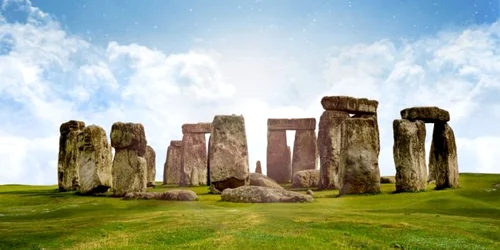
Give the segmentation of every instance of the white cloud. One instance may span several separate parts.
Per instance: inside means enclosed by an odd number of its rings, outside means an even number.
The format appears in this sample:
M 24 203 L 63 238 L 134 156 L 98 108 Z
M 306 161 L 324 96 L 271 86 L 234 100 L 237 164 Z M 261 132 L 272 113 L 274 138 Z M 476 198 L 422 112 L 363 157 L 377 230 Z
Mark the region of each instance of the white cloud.
M 494 95 L 499 93 L 500 57 L 498 48 L 500 29 L 498 24 L 470 28 L 461 32 L 442 33 L 413 42 L 405 42 L 400 46 L 389 40 L 382 40 L 372 44 L 356 44 L 337 51 L 325 58 L 316 58 L 309 61 L 326 61 L 326 67 L 303 65 L 291 55 L 279 55 L 258 50 L 233 52 L 193 49 L 183 53 L 169 54 L 137 44 L 123 44 L 111 42 L 104 48 L 91 44 L 76 36 L 67 34 L 51 16 L 32 6 L 29 1 L 4 1 L 4 6 L 21 3 L 30 15 L 25 24 L 9 24 L 0 14 L 0 44 L 8 44 L 10 52 L 0 55 L 0 155 L 5 161 L 0 170 L 8 174 L 0 176 L 0 183 L 56 183 L 56 177 L 59 125 L 67 120 L 76 119 L 101 126 L 109 133 L 112 124 L 117 121 L 140 122 L 144 124 L 148 141 L 157 152 L 157 179 L 161 179 L 165 153 L 170 140 L 182 139 L 181 124 L 210 121 L 218 114 L 243 114 L 245 118 L 251 169 L 255 168 L 255 161 L 260 160 L 266 172 L 267 119 L 316 117 L 317 121 L 323 111 L 319 101 L 323 95 L 347 95 L 372 98 L 379 101 L 379 121 L 381 136 L 380 166 L 383 175 L 394 174 L 392 155 L 392 120 L 399 118 L 399 111 L 403 108 L 420 105 L 437 105 L 450 111 L 458 145 L 460 170 L 470 172 L 500 172 L 493 158 L 495 145 L 499 145 L 500 132 L 471 127 L 470 120 L 482 126 L 495 126 L 500 120 L 496 107 L 500 105 Z M 433 131 L 427 126 L 427 149 Z M 293 147 L 293 133 L 288 133 L 288 144 Z M 487 111 L 481 112 L 487 99 L 489 103 Z

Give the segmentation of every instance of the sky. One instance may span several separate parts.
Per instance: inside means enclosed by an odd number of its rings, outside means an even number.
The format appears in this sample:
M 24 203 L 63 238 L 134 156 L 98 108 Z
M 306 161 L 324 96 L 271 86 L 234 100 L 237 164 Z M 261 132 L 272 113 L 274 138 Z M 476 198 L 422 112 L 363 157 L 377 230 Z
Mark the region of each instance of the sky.
M 267 118 L 317 118 L 317 124 L 323 111 L 320 101 L 323 96 L 344 95 L 377 100 L 381 147 L 379 166 L 382 175 L 394 175 L 392 120 L 400 118 L 400 110 L 414 106 L 437 106 L 449 111 L 456 139 L 460 172 L 500 173 L 500 167 L 496 156 L 500 154 L 500 42 L 499 1 L 448 0 L 434 1 L 385 0 L 317 1 L 296 0 L 214 1 L 191 0 L 175 1 L 103 0 L 82 1 L 0 0 L 0 160 L 0 184 L 16 183 L 44 185 L 57 183 L 57 165 L 59 125 L 73 119 L 103 127 L 109 135 L 112 124 L 117 121 L 143 123 L 148 142 L 156 151 L 156 180 L 162 179 L 166 150 L 171 140 L 180 140 L 182 136 L 181 126 L 185 123 L 210 122 L 215 115 L 236 114 L 244 116 L 249 150 L 250 170 L 254 170 L 256 161 L 261 160 L 264 174 L 266 170 Z M 427 159 L 432 135 L 432 124 L 427 124 Z M 293 146 L 294 131 L 287 133 L 289 146 Z

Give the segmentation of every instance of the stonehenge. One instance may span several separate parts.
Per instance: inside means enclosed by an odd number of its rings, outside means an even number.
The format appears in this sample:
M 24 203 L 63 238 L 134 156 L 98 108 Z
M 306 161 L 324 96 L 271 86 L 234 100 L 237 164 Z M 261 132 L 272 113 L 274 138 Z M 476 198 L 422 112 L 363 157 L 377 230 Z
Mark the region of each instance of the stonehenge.
M 79 134 L 77 147 L 79 151 L 78 163 L 79 169 L 79 189 L 80 193 L 85 194 L 105 193 L 109 189 L 112 187 L 112 150 L 107 138 L 105 130 L 97 125 L 91 125 L 84 128 L 81 134 Z
M 372 193 L 376 193 L 380 192 L 380 171 L 378 165 L 378 158 L 380 151 L 379 134 L 377 116 L 378 101 L 362 98 L 357 98 L 346 96 L 326 96 L 322 98 L 321 103 L 325 110 L 322 115 L 319 122 L 318 143 L 320 157 L 320 181 L 319 185 L 320 189 L 339 189 L 339 195 L 349 194 Z
M 211 130 L 209 162 L 210 182 L 212 188 L 221 191 L 228 188 L 235 188 L 249 185 L 249 167 L 248 150 L 244 117 L 235 115 L 216 115 L 213 120 Z
M 256 166 L 255 173 L 263 174 L 262 173 L 262 171 L 261 162 L 259 161 L 256 162 Z
M 168 147 L 167 152 L 166 160 L 164 166 L 163 185 L 170 184 L 179 184 L 180 180 L 181 164 L 181 151 L 182 141 L 178 140 L 173 140 Z
M 145 157 L 147 164 L 147 187 L 155 187 L 156 166 L 156 154 L 154 150 L 151 146 L 147 145 L 146 150 Z
M 318 154 L 317 149 L 317 143 L 315 131 L 316 126 L 316 122 L 315 118 L 304 118 L 300 119 L 268 119 L 267 154 L 267 176 L 279 183 L 289 183 L 293 174 L 298 171 L 316 168 Z M 293 157 L 290 165 L 290 149 L 287 145 L 286 134 L 286 130 L 296 130 L 294 144 Z
M 211 129 L 211 123 L 196 123 L 194 124 L 184 124 L 182 127 L 183 139 L 182 137 L 181 156 L 181 168 L 179 185 L 184 186 L 192 186 L 207 185 L 207 166 L 208 162 L 207 157 L 207 149 L 205 135 L 206 133 L 210 133 Z M 198 177 L 193 177 L 191 173 L 197 173 Z M 196 171 L 192 170 L 196 167 Z
M 85 123 L 81 121 L 71 120 L 60 125 L 60 131 L 58 161 L 58 188 L 60 192 L 76 190 L 80 187 L 79 180 L 79 159 L 78 161 L 79 151 L 77 147 L 78 138 L 85 126 Z
M 394 120 L 393 126 L 394 134 L 394 160 L 396 168 L 396 191 L 401 192 L 408 192 L 425 190 L 427 181 L 436 180 L 436 189 L 453 188 L 458 187 L 458 166 L 455 137 L 453 131 L 447 122 L 451 119 L 448 111 L 435 107 L 413 107 L 401 110 L 400 114 L 402 119 Z M 431 146 L 429 157 L 429 173 L 427 178 L 427 170 L 425 164 L 425 139 L 426 131 L 424 123 L 434 123 Z
M 143 125 L 138 123 L 128 123 L 116 122 L 112 125 L 111 132 L 111 145 L 115 150 L 115 154 L 112 165 L 113 187 L 113 196 L 123 196 L 130 192 L 146 192 L 147 172 L 147 163 L 144 157 L 146 150 L 146 146 L 147 142 Z
M 304 170 L 298 171 L 293 175 L 292 182 L 292 187 L 297 188 L 305 188 L 318 187 L 320 174 L 319 170 L 314 169 L 312 170 Z

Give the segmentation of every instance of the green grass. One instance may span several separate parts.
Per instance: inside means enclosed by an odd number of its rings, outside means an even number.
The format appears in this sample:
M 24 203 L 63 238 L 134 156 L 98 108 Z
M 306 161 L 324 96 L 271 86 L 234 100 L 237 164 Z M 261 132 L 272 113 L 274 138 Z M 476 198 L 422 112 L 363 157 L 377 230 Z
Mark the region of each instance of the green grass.
M 123 200 L 119 198 L 79 196 L 72 192 L 59 193 L 54 186 L 0 185 L 0 249 L 238 249 L 439 249 L 500 249 L 500 190 L 493 189 L 494 184 L 500 183 L 500 175 L 486 174 L 460 174 L 460 189 L 435 191 L 431 185 L 426 192 L 393 194 L 395 184 L 382 184 L 382 194 L 349 196 L 334 198 L 339 191 L 315 191 L 315 202 L 294 204 L 247 204 L 220 202 L 220 195 L 209 195 L 207 187 L 190 188 L 198 194 L 200 200 L 196 202 L 179 202 L 148 200 Z M 157 187 L 149 191 L 163 191 L 177 187 Z

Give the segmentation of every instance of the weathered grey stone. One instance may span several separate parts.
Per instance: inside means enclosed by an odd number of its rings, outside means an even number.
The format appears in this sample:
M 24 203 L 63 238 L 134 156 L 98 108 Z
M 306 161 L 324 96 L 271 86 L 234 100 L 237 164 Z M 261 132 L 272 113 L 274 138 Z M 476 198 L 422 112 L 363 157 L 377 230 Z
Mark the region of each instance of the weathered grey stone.
M 311 170 L 302 170 L 297 172 L 293 175 L 292 182 L 292 187 L 297 188 L 306 188 L 317 187 L 319 186 L 320 172 L 321 171 L 313 169 Z
M 341 124 L 345 119 L 349 118 L 349 114 L 347 112 L 339 111 L 330 111 L 328 110 L 323 112 L 319 122 L 318 141 L 320 164 L 320 180 L 319 189 L 338 189 L 338 174 L 340 162 L 341 132 Z
M 351 114 L 373 114 L 377 113 L 378 101 L 374 100 L 370 100 L 365 98 L 357 98 L 346 96 L 326 96 L 322 98 L 321 103 L 324 109 L 327 110 L 345 111 Z
M 211 123 L 195 123 L 193 124 L 186 124 L 182 125 L 182 132 L 183 134 L 188 133 L 210 133 L 211 129 Z
M 197 134 L 193 133 L 187 133 L 183 135 L 181 151 L 182 152 L 180 184 L 182 186 L 191 186 L 206 185 L 207 175 L 207 155 L 206 142 L 205 135 L 200 133 Z M 196 168 L 199 176 L 197 178 L 193 178 L 191 175 L 193 171 L 193 168 Z M 192 180 L 197 180 L 197 182 L 193 184 Z
M 151 146 L 147 145 L 146 150 L 146 152 L 144 158 L 146 159 L 147 165 L 147 187 L 155 187 L 156 167 L 156 154 L 154 150 Z
M 380 193 L 380 173 L 378 165 L 378 156 L 380 151 L 379 136 L 379 132 L 377 128 L 376 116 L 371 118 L 348 118 L 344 120 L 341 126 L 342 139 L 341 140 L 341 156 L 339 172 L 339 185 L 340 190 L 339 195 L 349 194 Z
M 190 183 L 200 183 L 199 178 L 198 168 L 192 168 L 192 171 L 190 177 L 191 178 Z
M 258 186 L 276 188 L 283 189 L 283 187 L 278 184 L 273 180 L 265 175 L 258 173 L 250 173 L 250 186 Z
M 216 115 L 212 123 L 211 139 L 210 144 L 210 154 L 209 158 L 210 164 L 210 173 L 211 185 L 214 185 L 216 189 L 222 191 L 227 188 L 235 188 L 241 186 L 249 185 L 249 169 L 248 150 L 244 118 L 243 116 L 229 115 Z
M 267 126 L 269 131 L 279 130 L 315 130 L 316 126 L 316 119 L 314 118 L 295 118 L 291 119 L 268 119 L 268 123 Z
M 425 159 L 425 138 L 426 136 L 425 123 L 421 121 L 411 121 L 402 119 L 393 121 L 393 132 L 394 136 L 393 155 L 396 168 L 396 192 L 411 192 L 422 191 L 426 189 L 427 181 L 427 171 Z
M 171 141 L 170 145 L 167 149 L 167 153 L 166 160 L 164 166 L 163 185 L 168 184 L 179 184 L 180 180 L 181 166 L 181 146 L 182 141 Z
M 98 126 L 91 125 L 84 128 L 78 139 L 78 145 L 79 155 L 78 160 L 79 164 L 79 189 L 80 193 L 85 194 L 105 193 L 108 189 L 112 187 L 112 152 L 111 147 L 108 141 L 106 133 L 104 129 Z
M 286 183 L 290 182 L 291 178 L 291 158 L 289 150 L 287 147 L 286 130 L 282 130 L 280 131 L 268 131 L 267 136 L 267 158 L 266 162 L 267 166 L 267 176 L 279 183 Z
M 314 169 L 316 168 L 318 152 L 317 151 L 317 144 L 316 135 L 314 130 L 298 130 L 295 134 L 292 163 L 292 175 L 301 170 Z
M 406 119 L 411 121 L 420 120 L 426 123 L 447 123 L 450 119 L 450 115 L 448 111 L 441 109 L 437 107 L 414 107 L 401 110 L 401 115 L 402 119 Z
M 139 192 L 127 193 L 124 197 L 124 199 L 128 200 L 135 199 L 148 199 L 146 200 L 152 199 L 159 200 L 182 201 L 195 201 L 199 200 L 195 192 L 190 190 L 169 190 L 171 191 L 163 192 Z
M 307 195 L 314 196 L 314 192 L 312 190 L 308 189 L 306 192 Z
M 79 135 L 85 127 L 85 123 L 81 121 L 71 120 L 60 125 L 60 131 L 58 161 L 58 187 L 60 192 L 75 190 L 79 188 L 79 159 L 78 161 L 79 152 L 77 145 Z
M 314 200 L 312 196 L 308 195 L 304 195 L 297 192 L 288 191 L 288 190 L 274 188 L 254 186 L 242 186 L 234 189 L 229 188 L 224 190 L 221 195 L 221 200 L 231 202 L 254 203 L 263 203 L 286 202 L 311 202 Z
M 146 160 L 142 157 L 138 156 L 137 150 L 126 149 L 122 149 L 118 150 L 115 149 L 115 155 L 113 161 L 112 175 L 113 177 L 113 196 L 123 196 L 130 192 L 146 192 L 147 172 L 147 165 Z
M 429 167 L 435 175 L 436 185 L 436 189 L 453 188 L 458 187 L 459 175 L 457 155 L 456 145 L 454 133 L 450 126 L 445 123 L 435 123 L 433 133 L 430 156 L 429 163 Z
M 207 169 L 206 173 L 207 177 L 207 185 L 210 186 L 211 186 L 210 169 L 210 162 L 208 158 L 210 154 L 211 134 L 209 137 L 207 153 Z
M 256 163 L 256 168 L 255 172 L 261 174 L 262 174 L 262 170 L 261 163 L 262 162 L 258 161 Z
M 111 146 L 117 150 L 124 149 L 132 150 L 136 150 L 139 156 L 144 156 L 146 149 L 147 142 L 143 125 L 139 123 L 128 123 L 116 122 L 112 125 L 111 134 Z
M 396 183 L 396 180 L 394 176 L 381 176 L 380 179 L 380 183 L 388 184 L 392 184 Z

